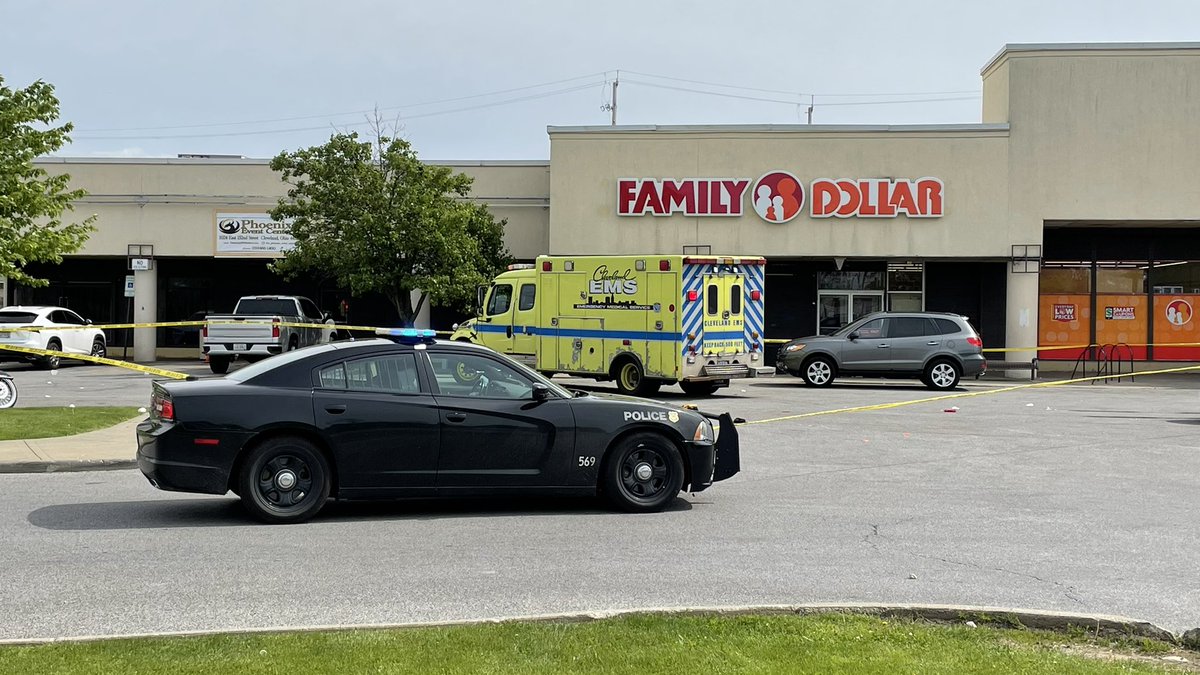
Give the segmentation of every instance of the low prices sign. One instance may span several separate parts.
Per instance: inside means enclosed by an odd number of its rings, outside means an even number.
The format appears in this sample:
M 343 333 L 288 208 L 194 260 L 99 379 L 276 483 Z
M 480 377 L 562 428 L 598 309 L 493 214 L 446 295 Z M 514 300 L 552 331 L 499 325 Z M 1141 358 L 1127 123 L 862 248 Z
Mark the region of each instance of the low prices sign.
M 259 212 L 244 213 L 240 212 L 216 212 L 215 217 L 215 256 L 239 257 L 279 256 L 295 247 L 295 241 L 290 232 L 290 223 L 273 220 L 268 214 Z
M 912 179 L 816 179 L 805 185 L 788 171 L 773 170 L 754 180 L 748 178 L 618 179 L 617 184 L 617 211 L 619 216 L 668 216 L 676 214 L 698 217 L 742 216 L 748 201 L 751 209 L 766 222 L 785 223 L 800 214 L 807 203 L 809 216 L 813 218 L 894 218 L 902 215 L 911 218 L 936 218 L 944 215 L 943 199 L 944 185 L 940 179 L 931 177 Z
M 1076 321 L 1076 305 L 1072 304 L 1054 304 L 1052 308 L 1052 317 L 1054 321 L 1069 322 Z

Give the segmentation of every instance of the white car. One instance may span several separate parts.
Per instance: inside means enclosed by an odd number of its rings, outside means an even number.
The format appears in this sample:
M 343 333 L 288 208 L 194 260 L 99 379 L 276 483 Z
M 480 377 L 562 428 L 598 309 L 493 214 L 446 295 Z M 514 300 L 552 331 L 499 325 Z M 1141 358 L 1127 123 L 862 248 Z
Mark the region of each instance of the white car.
M 50 306 L 10 306 L 0 308 L 0 329 L 21 326 L 36 326 L 44 328 L 39 331 L 0 332 L 0 348 L 4 344 L 74 354 L 88 354 L 102 357 L 106 356 L 106 339 L 102 330 L 88 327 L 92 324 L 67 308 Z M 60 359 L 56 356 L 39 356 L 0 349 L 0 361 L 27 361 L 45 369 L 53 369 L 59 366 Z

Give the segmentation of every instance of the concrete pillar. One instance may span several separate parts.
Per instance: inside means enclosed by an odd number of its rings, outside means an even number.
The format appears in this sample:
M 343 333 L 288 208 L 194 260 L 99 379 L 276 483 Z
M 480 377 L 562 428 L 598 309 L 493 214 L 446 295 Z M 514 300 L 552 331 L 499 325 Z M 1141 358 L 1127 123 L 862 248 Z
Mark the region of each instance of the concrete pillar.
M 1013 273 L 1010 266 L 1007 276 L 1007 293 L 1006 346 L 1010 349 L 1015 348 L 1036 347 L 1038 343 L 1039 274 L 1033 273 Z M 1026 361 L 1036 357 L 1038 353 L 1032 349 L 1028 351 L 1008 352 L 1002 355 L 1004 360 Z M 1028 374 L 1022 371 L 1008 371 L 1005 376 L 1013 378 L 1027 378 Z
M 427 298 L 425 303 L 414 319 L 413 328 L 430 328 L 430 303 Z M 411 293 L 413 307 L 419 301 L 421 293 L 418 289 Z
M 134 300 L 133 323 L 150 323 L 157 322 L 157 263 L 149 270 L 134 271 Z M 152 328 L 134 329 L 134 344 L 133 357 L 135 362 L 146 363 L 156 360 L 156 329 Z

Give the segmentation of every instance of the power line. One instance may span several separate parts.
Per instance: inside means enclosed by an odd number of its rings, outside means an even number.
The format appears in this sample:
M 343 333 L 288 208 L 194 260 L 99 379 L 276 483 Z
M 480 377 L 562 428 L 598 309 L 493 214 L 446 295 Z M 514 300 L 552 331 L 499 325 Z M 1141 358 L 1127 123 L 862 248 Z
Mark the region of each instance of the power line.
M 202 138 L 250 136 L 324 130 L 339 126 L 347 128 L 359 127 L 369 125 L 369 121 L 352 123 L 278 129 L 232 132 L 138 136 L 73 136 L 71 140 L 155 140 L 189 138 Z M 557 90 L 475 105 L 404 116 L 400 118 L 401 121 L 449 114 L 510 104 L 565 94 L 595 87 L 598 83 L 595 82 Z
M 804 105 L 806 101 L 801 100 L 798 93 L 796 99 L 784 99 L 760 97 L 675 86 L 658 83 L 626 79 L 626 83 L 656 88 L 736 99 L 791 105 Z M 897 99 L 889 100 L 840 102 L 813 104 L 817 107 L 871 105 L 881 105 L 951 101 L 961 101 L 978 99 L 981 95 L 977 94 L 972 96 L 912 99 Z
M 458 97 L 370 109 L 324 114 L 253 120 L 183 125 L 116 128 L 99 128 L 75 129 L 86 133 L 135 131 L 150 131 L 231 126 L 255 124 L 263 124 L 314 119 L 326 119 L 350 115 L 367 114 L 379 111 L 401 110 L 411 108 L 443 104 L 540 88 L 606 75 L 607 73 L 598 72 L 576 77 L 537 84 Z
M 800 96 L 847 97 L 892 96 L 929 96 L 959 94 L 979 94 L 979 89 L 966 90 L 900 92 L 835 93 L 800 92 L 793 90 L 786 90 L 768 89 L 704 81 L 626 70 L 626 73 L 659 79 L 739 90 Z

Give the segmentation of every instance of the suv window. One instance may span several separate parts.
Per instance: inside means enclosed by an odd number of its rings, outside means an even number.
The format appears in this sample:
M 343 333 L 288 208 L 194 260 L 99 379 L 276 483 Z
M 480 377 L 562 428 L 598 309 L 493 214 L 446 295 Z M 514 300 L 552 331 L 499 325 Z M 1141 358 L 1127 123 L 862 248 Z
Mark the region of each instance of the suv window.
M 536 284 L 525 284 L 521 286 L 519 298 L 519 303 L 518 307 L 519 311 L 527 311 L 533 309 L 535 303 L 536 289 Z
M 420 393 L 415 355 L 407 353 L 365 358 L 345 363 L 345 375 L 346 387 L 352 391 L 412 394 Z
M 962 332 L 962 330 L 958 324 L 952 320 L 943 318 L 931 319 L 936 323 L 938 330 L 938 334 L 953 334 Z
M 430 355 L 430 362 L 438 389 L 442 395 L 517 400 L 532 398 L 532 382 L 516 370 L 500 362 L 481 355 L 461 353 L 438 353 Z
M 503 314 L 507 312 L 511 304 L 512 286 L 508 284 L 499 284 L 494 287 L 488 304 L 487 315 L 492 316 Z
M 37 314 L 32 312 L 14 311 L 4 311 L 0 313 L 0 323 L 23 324 L 31 324 L 37 320 Z
M 866 322 L 853 331 L 858 334 L 859 338 L 871 339 L 883 337 L 884 319 L 880 318 Z
M 918 337 L 926 335 L 927 322 L 925 318 L 921 317 L 893 317 L 889 319 L 888 328 L 888 338 Z

